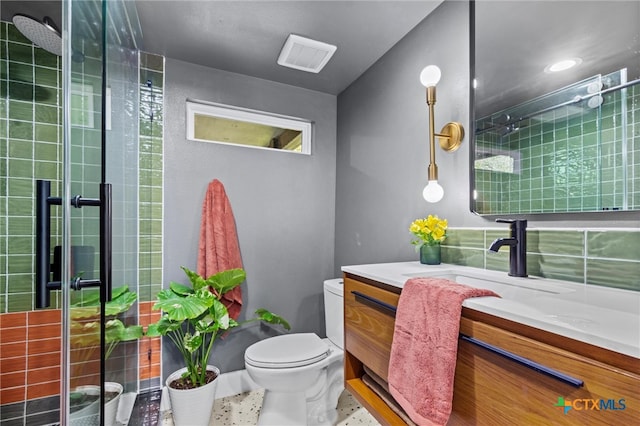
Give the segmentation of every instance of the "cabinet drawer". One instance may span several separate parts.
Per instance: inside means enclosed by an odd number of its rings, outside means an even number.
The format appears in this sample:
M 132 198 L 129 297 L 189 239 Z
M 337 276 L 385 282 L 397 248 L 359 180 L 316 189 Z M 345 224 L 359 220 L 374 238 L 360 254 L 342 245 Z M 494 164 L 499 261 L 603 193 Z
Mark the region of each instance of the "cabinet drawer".
M 385 380 L 387 381 L 389 360 L 394 328 L 395 314 L 392 310 L 385 307 L 393 308 L 397 307 L 400 288 L 397 293 L 345 277 L 344 305 L 345 327 L 345 349 L 351 354 Z
M 585 382 L 582 387 L 573 386 L 467 341 L 459 341 L 452 418 L 449 424 L 481 424 L 504 425 L 520 424 L 561 425 L 590 424 L 594 425 L 631 424 L 640 417 L 638 394 L 640 379 L 637 375 L 556 347 L 545 344 L 489 325 L 462 318 L 461 333 Z M 573 404 L 571 408 L 564 412 L 563 403 Z

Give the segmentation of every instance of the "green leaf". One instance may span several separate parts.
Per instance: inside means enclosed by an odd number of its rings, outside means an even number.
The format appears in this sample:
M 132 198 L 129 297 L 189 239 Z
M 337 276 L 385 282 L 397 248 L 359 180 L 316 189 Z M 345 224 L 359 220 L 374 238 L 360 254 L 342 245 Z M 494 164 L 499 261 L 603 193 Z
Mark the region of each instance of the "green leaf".
M 148 325 L 146 336 L 149 337 L 157 337 L 166 335 L 170 332 L 174 331 L 181 328 L 182 322 L 174 322 L 169 319 L 167 315 L 164 315 L 157 323 Z
M 82 299 L 78 302 L 71 305 L 71 307 L 91 307 L 100 305 L 100 291 L 88 291 L 84 290 L 82 294 Z M 126 294 L 133 295 L 137 298 L 135 293 L 130 292 L 128 287 L 129 286 L 125 285 L 120 287 L 112 289 L 112 301 L 114 301 Z
M 182 296 L 186 296 L 194 293 L 194 289 L 192 288 L 176 282 L 171 282 L 170 285 L 170 289 L 175 293 Z
M 150 337 L 159 337 L 163 335 L 159 332 L 159 325 L 158 323 L 154 323 L 149 325 L 145 334 L 145 336 Z
M 99 306 L 91 306 L 87 307 L 71 307 L 70 312 L 70 316 L 73 322 L 74 321 L 89 319 L 94 318 L 97 320 L 99 319 L 100 311 Z
M 137 298 L 136 293 L 130 292 L 127 286 L 123 286 L 114 290 L 113 299 L 105 304 L 105 316 L 110 317 L 114 317 L 129 310 L 132 305 L 136 302 Z M 97 318 L 100 314 L 100 310 L 99 295 L 95 296 L 90 296 L 86 299 L 73 305 L 70 310 L 71 320 L 78 320 L 92 318 Z
M 258 317 L 261 320 L 271 324 L 282 325 L 286 330 L 290 330 L 291 328 L 288 322 L 283 318 L 278 315 L 271 312 L 263 308 L 258 309 L 254 312 Z
M 195 324 L 195 329 L 201 333 L 213 333 L 218 330 L 218 326 L 214 319 L 211 315 L 207 315 L 202 319 Z
M 231 269 L 220 272 L 209 277 L 206 281 L 206 283 L 214 288 L 218 294 L 222 295 L 240 285 L 246 278 L 246 273 L 243 269 L 239 268 L 237 269 Z
M 118 298 L 123 295 L 128 293 L 131 294 L 135 294 L 131 292 L 130 292 L 128 287 L 129 286 L 125 285 L 114 289 L 112 289 L 112 300 Z
M 70 325 L 71 330 L 70 339 L 72 348 L 84 348 L 92 346 L 100 345 L 100 322 L 96 321 L 92 322 L 84 323 L 76 321 L 72 321 Z
M 184 336 L 183 344 L 185 349 L 191 353 L 195 352 L 198 348 L 202 345 L 203 341 L 202 335 L 197 331 L 192 335 L 188 333 Z
M 125 328 L 124 332 L 120 335 L 120 341 L 129 341 L 136 340 L 144 336 L 143 327 L 138 325 L 133 325 Z
M 154 306 L 159 308 L 166 312 L 170 320 L 175 321 L 181 321 L 187 319 L 196 319 L 206 311 L 211 304 L 208 300 L 204 300 L 193 296 L 183 297 L 176 296 L 163 300 L 159 300 Z
M 174 292 L 169 289 L 164 289 L 160 291 L 159 291 L 157 295 L 156 296 L 158 302 L 177 297 L 177 296 Z M 154 306 L 153 309 L 159 309 Z
M 198 291 L 197 290 L 207 285 L 205 282 L 204 278 L 197 273 L 183 266 L 181 266 L 181 267 L 189 279 L 192 284 L 194 290 Z
M 124 331 L 125 327 L 121 320 L 116 319 L 114 320 L 110 320 L 105 323 L 105 338 L 107 342 L 120 341 L 119 337 Z
M 143 336 L 143 331 L 141 326 L 134 325 L 130 326 L 125 326 L 119 319 L 115 319 L 105 322 L 105 339 L 107 343 L 135 340 Z
M 219 328 L 223 330 L 228 330 L 230 323 L 230 319 L 227 308 L 223 303 L 216 299 L 214 299 L 214 302 L 210 310 L 210 312 L 213 316 Z
M 105 304 L 105 315 L 108 317 L 115 316 L 121 313 L 125 312 L 136 302 L 137 298 L 136 293 L 131 292 L 127 291 L 127 292 L 122 293 L 115 297 L 110 301 Z
M 216 299 L 217 300 L 214 294 L 209 290 L 208 286 L 206 286 L 201 288 L 196 291 L 194 297 L 205 301 L 210 304 L 211 307 Z
M 70 305 L 72 307 L 79 307 L 100 306 L 100 291 L 88 291 L 84 290 L 81 296 L 81 300 L 77 302 Z

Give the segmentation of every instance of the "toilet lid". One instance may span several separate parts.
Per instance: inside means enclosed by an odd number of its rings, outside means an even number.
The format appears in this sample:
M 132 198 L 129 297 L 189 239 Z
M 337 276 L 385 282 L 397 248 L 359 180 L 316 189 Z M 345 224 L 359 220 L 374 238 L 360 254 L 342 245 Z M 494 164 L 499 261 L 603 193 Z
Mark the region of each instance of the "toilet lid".
M 314 333 L 297 333 L 295 334 L 283 335 L 270 338 L 263 340 L 252 345 L 245 351 L 245 361 L 251 365 L 258 367 L 271 368 L 288 368 L 305 366 L 319 361 L 327 357 L 329 352 L 329 346 L 324 342 Z

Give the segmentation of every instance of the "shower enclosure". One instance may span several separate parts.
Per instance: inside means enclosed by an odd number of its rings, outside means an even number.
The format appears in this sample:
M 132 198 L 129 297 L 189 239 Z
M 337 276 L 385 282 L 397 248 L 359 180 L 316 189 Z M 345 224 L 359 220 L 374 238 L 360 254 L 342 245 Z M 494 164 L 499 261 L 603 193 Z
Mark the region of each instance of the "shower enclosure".
M 140 253 L 142 244 L 149 241 L 141 224 L 152 212 L 140 208 L 157 188 L 141 185 L 140 125 L 146 125 L 140 111 L 152 117 L 153 80 L 140 83 L 140 29 L 133 1 L 70 0 L 62 2 L 62 58 L 39 47 L 54 41 L 30 40 L 11 22 L 0 23 L 2 59 L 0 137 L 0 349 L 1 390 L 0 421 L 4 424 L 119 424 L 127 421 L 139 390 L 152 387 L 148 380 L 141 384 L 139 369 L 151 355 L 151 351 L 139 360 L 139 300 L 151 300 L 151 262 Z M 120 405 L 120 417 L 116 420 L 113 408 Z M 49 29 L 44 29 L 49 37 L 56 35 Z

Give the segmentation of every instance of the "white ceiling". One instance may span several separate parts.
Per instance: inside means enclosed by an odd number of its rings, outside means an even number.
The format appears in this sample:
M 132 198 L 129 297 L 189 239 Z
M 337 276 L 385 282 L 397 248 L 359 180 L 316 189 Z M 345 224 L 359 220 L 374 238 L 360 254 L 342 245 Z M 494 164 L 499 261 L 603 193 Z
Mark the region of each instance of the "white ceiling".
M 218 0 L 135 0 L 143 35 L 142 50 L 163 55 L 170 58 L 310 89 L 331 94 L 338 94 L 356 79 L 438 6 L 444 0 L 384 0 L 366 1 L 358 0 L 342 1 L 278 0 L 274 1 Z M 290 32 L 337 46 L 337 51 L 323 70 L 318 75 L 279 66 L 276 62 L 282 46 Z M 40 19 L 48 15 L 62 28 L 60 1 L 30 1 L 0 0 L 0 9 L 3 20 L 10 21 L 14 13 L 24 13 Z

